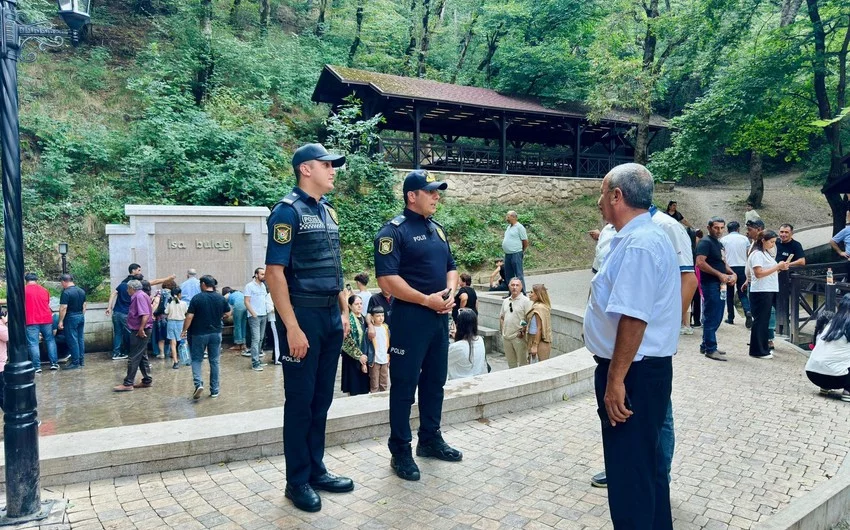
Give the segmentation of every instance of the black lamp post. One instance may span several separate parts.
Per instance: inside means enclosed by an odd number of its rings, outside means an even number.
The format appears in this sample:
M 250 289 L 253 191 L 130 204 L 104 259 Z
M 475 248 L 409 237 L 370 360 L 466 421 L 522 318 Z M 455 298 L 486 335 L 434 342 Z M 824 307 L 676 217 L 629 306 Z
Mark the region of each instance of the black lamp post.
M 0 526 L 46 518 L 54 501 L 40 501 L 40 471 L 39 462 L 37 406 L 33 367 L 28 354 L 25 331 L 24 276 L 18 99 L 17 60 L 34 60 L 34 54 L 20 55 L 22 47 L 28 40 L 36 40 L 40 48 L 61 46 L 66 36 L 75 44 L 79 42 L 79 33 L 89 21 L 89 0 L 57 0 L 60 15 L 71 30 L 63 31 L 47 27 L 43 23 L 25 24 L 19 18 L 17 12 L 17 0 L 0 0 L 0 19 L 2 23 L 0 39 L 0 92 L 2 96 L 0 107 L 0 140 L 2 171 L 9 337 L 8 346 L 8 363 L 5 369 L 5 399 L 4 436 L 6 491 L 6 508 L 0 512 Z
M 67 275 L 68 271 L 67 265 L 68 243 L 66 242 L 60 242 L 58 245 L 58 249 L 61 257 L 62 267 L 62 273 Z

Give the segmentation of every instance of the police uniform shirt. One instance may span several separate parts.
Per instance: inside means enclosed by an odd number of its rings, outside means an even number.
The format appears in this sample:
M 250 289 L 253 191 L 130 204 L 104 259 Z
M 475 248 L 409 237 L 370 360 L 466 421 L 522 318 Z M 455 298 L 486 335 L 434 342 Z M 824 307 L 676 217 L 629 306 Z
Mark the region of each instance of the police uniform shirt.
M 290 293 L 295 292 L 334 295 L 342 291 L 342 271 L 340 257 L 337 214 L 323 195 L 318 201 L 296 186 L 273 210 L 268 219 L 268 241 L 266 260 L 266 265 L 283 265 Z M 317 231 L 327 233 L 330 249 L 324 246 L 323 250 L 331 252 L 334 271 L 323 271 L 320 278 L 303 270 L 296 278 L 295 271 L 301 263 L 310 263 L 312 256 L 296 256 L 298 248 L 296 243 L 299 235 Z M 295 203 L 299 200 L 305 206 L 300 216 Z M 310 280 L 305 280 L 309 274 Z M 300 257 L 300 262 L 295 259 Z
M 427 295 L 444 290 L 447 286 L 446 273 L 457 269 L 445 233 L 440 225 L 434 221 L 406 208 L 402 215 L 385 224 L 374 239 L 376 277 L 398 275 L 413 288 Z

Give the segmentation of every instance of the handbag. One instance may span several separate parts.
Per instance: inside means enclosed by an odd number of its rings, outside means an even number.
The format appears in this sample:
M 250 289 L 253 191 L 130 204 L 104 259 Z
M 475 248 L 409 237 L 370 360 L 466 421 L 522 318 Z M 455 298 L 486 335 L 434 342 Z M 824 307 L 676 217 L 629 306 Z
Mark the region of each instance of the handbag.
M 186 340 L 179 341 L 178 349 L 178 353 L 179 361 L 182 365 L 187 366 L 191 365 L 191 358 L 189 353 L 188 346 Z

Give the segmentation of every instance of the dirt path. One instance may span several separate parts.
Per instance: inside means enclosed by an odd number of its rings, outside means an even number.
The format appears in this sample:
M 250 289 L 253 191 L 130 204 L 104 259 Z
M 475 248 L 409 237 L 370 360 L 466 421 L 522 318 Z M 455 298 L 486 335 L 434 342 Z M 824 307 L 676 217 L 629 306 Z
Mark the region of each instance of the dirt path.
M 756 209 L 769 228 L 777 229 L 780 223 L 791 223 L 796 229 L 831 222 L 831 214 L 825 199 L 817 187 L 803 187 L 793 183 L 800 173 L 790 172 L 765 177 L 765 191 L 762 208 Z M 738 178 L 730 179 L 726 184 L 706 186 L 676 186 L 673 192 L 659 193 L 659 199 L 664 199 L 664 206 L 668 200 L 676 200 L 680 211 L 693 226 L 702 228 L 710 217 L 717 215 L 722 217 L 728 222 L 734 220 L 743 221 L 746 197 L 749 193 L 749 181 L 746 174 Z

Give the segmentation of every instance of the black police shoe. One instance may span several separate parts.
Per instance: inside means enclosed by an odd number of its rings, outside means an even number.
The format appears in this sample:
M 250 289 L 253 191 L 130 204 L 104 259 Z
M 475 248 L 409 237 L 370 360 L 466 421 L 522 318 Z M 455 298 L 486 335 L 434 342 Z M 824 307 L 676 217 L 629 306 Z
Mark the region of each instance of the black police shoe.
M 340 477 L 326 472 L 325 474 L 310 480 L 310 484 L 314 490 L 319 490 L 336 493 L 349 492 L 354 489 L 354 484 L 352 479 L 345 477 Z
M 405 480 L 414 481 L 420 480 L 420 471 L 412 456 L 411 448 L 408 445 L 408 447 L 398 452 L 393 454 L 391 461 L 391 466 L 397 476 Z
M 306 512 L 317 512 L 321 510 L 321 500 L 319 496 L 309 484 L 305 484 L 300 486 L 292 486 L 287 483 L 285 490 L 285 497 L 291 500 L 295 507 Z
M 436 438 L 424 443 L 420 441 L 417 445 L 416 451 L 416 455 L 422 457 L 431 457 L 446 461 L 454 462 L 461 461 L 463 456 L 461 452 L 451 447 L 443 440 L 441 436 L 437 436 Z

